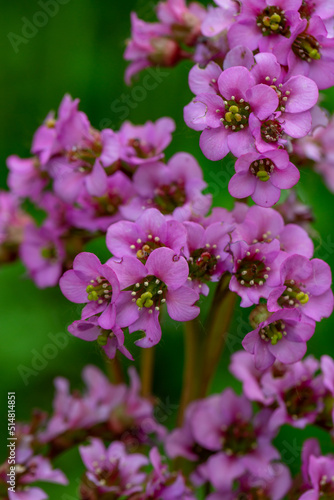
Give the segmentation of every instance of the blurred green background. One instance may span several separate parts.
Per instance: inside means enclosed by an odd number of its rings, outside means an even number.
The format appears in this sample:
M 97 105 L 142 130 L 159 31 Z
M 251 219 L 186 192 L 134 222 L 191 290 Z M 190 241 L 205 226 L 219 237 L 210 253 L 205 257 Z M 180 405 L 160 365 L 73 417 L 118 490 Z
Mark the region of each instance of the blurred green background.
M 176 68 L 162 70 L 155 89 L 148 90 L 143 87 L 143 73 L 131 88 L 125 86 L 123 75 L 126 65 L 122 57 L 126 39 L 130 33 L 130 11 L 135 10 L 141 18 L 151 21 L 155 19 L 153 11 L 156 1 L 145 0 L 97 2 L 92 0 L 64 0 L 55 15 L 49 15 L 46 24 L 33 32 L 27 27 L 32 21 L 43 24 L 42 18 L 37 16 L 43 2 L 18 0 L 14 2 L 2 2 L 2 44 L 0 50 L 2 65 L 0 76 L 2 101 L 1 126 L 1 166 L 0 186 L 5 189 L 7 173 L 5 162 L 7 156 L 13 154 L 28 157 L 33 134 L 50 109 L 56 110 L 65 92 L 81 99 L 80 107 L 88 116 L 93 126 L 118 128 L 125 118 L 138 124 L 164 116 L 170 116 L 176 121 L 177 127 L 172 145 L 167 149 L 167 157 L 182 149 L 196 156 L 202 167 L 216 206 L 232 207 L 232 200 L 227 191 L 228 177 L 219 163 L 211 163 L 203 157 L 198 145 L 199 134 L 185 127 L 182 116 L 183 106 L 191 100 L 191 94 L 187 85 L 187 76 L 192 63 L 186 61 Z M 96 346 L 66 335 L 67 324 L 78 318 L 78 308 L 64 299 L 58 289 L 39 290 L 26 277 L 22 266 L 18 263 L 0 268 L 1 322 L 0 378 L 1 382 L 0 406 L 3 410 L 0 427 L 2 436 L 6 438 L 6 391 L 16 391 L 17 419 L 28 420 L 32 408 L 37 407 L 50 410 L 53 394 L 53 378 L 59 375 L 69 378 L 74 388 L 81 388 L 81 371 L 86 364 L 93 363 L 103 367 L 103 360 Z M 174 419 L 180 393 L 183 358 L 182 326 L 169 321 L 164 324 L 163 338 L 156 350 L 154 388 L 162 403 L 163 424 Z M 320 233 L 315 242 L 316 254 L 334 266 L 334 212 L 333 195 L 328 191 L 319 176 L 305 169 L 302 174 L 298 189 L 304 201 L 313 207 L 316 218 L 315 229 Z M 238 311 L 231 326 L 226 350 L 212 388 L 216 392 L 230 384 L 240 391 L 240 384 L 233 379 L 227 370 L 230 353 L 240 349 L 248 311 Z M 281 450 L 294 471 L 298 470 L 300 447 L 305 436 L 316 434 L 321 438 L 324 453 L 331 449 L 326 433 L 310 428 L 304 431 L 284 428 L 275 443 Z M 72 451 L 59 461 L 71 481 L 70 487 L 46 486 L 51 499 L 74 500 L 82 469 L 77 451 Z M 334 355 L 334 316 L 318 325 L 316 333 L 309 343 L 309 352 L 318 357 L 325 353 Z M 323 103 L 330 111 L 334 109 L 334 91 L 326 91 Z M 102 241 L 95 247 L 102 256 L 105 252 Z M 61 334 L 64 344 L 56 346 L 56 334 Z M 25 43 L 19 43 L 17 36 L 29 35 Z M 130 99 L 131 105 L 120 107 L 120 102 Z M 0 456 L 5 459 L 5 446 L 1 446 Z M 225 167 L 231 172 L 232 163 L 227 160 Z M 139 349 L 133 351 L 138 360 Z

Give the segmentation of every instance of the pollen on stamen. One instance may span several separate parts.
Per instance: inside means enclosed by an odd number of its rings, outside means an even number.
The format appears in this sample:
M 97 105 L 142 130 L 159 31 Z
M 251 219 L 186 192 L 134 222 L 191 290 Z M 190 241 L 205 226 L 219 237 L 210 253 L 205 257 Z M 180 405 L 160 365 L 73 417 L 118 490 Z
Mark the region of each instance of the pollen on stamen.
M 268 277 L 268 274 L 266 274 L 262 277 L 264 277 L 264 279 L 268 279 L 269 275 Z
M 265 79 L 266 81 L 270 81 L 270 77 L 268 76 L 266 76 Z
M 250 256 L 251 254 L 248 250 L 246 253 L 246 256 Z
M 159 237 L 155 237 L 154 240 L 154 241 L 159 242 L 160 240 L 160 238 Z
M 98 301 L 98 304 L 102 304 L 103 302 L 102 298 L 101 300 L 100 298 Z
M 161 301 L 161 303 L 166 303 L 166 299 L 164 297 Z
M 158 290 L 157 294 L 160 295 L 164 292 L 162 290 Z
M 136 296 L 136 292 L 134 291 L 132 292 L 131 293 L 132 296 Z
M 135 286 L 137 288 L 141 287 L 140 286 L 140 283 L 136 283 Z
M 208 243 L 204 246 L 208 247 L 206 248 L 210 248 L 211 245 Z
M 158 279 L 156 279 L 155 282 L 156 284 L 160 284 L 160 280 Z
M 153 238 L 152 234 L 149 234 L 148 237 L 148 239 L 152 239 Z
M 149 284 L 149 282 L 147 281 L 146 282 L 145 280 L 144 285 L 146 288 Z
M 130 249 L 135 249 L 136 248 L 134 244 L 132 244 L 131 246 L 130 244 Z
M 157 305 L 155 308 L 156 311 L 159 311 L 160 309 L 159 305 L 158 307 Z
M 240 282 L 241 285 L 244 285 L 245 283 L 244 279 L 243 281 L 242 279 Z
M 270 267 L 266 267 L 266 271 L 270 271 L 272 269 Z

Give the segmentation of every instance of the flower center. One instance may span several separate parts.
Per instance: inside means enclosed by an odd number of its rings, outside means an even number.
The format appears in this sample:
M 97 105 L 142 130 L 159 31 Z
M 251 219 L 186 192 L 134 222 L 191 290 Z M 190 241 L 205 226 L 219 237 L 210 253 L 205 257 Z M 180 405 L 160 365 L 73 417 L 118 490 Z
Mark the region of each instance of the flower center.
M 263 36 L 268 36 L 274 34 L 280 34 L 286 36 L 288 36 L 290 32 L 285 15 L 285 13 L 281 8 L 274 6 L 270 6 L 265 8 L 262 12 L 257 18 L 257 25 L 261 30 Z
M 93 462 L 94 470 L 96 476 L 101 486 L 109 486 L 107 487 L 116 486 L 121 486 L 121 476 L 119 468 L 119 459 L 114 458 L 107 467 L 103 467 L 99 466 L 98 462 Z
M 294 280 L 288 280 L 283 284 L 287 287 L 282 295 L 278 300 L 279 305 L 282 307 L 292 307 L 290 308 L 298 307 L 305 304 L 309 301 L 309 295 L 306 293 L 300 290 L 300 288 L 296 285 Z
M 270 267 L 266 266 L 263 261 L 256 258 L 257 251 L 258 249 L 255 250 L 256 254 L 252 256 L 250 252 L 247 252 L 246 257 L 238 262 L 239 265 L 235 275 L 237 279 L 242 286 L 249 287 L 256 285 L 262 286 L 269 277 L 268 272 L 270 271 Z
M 251 110 L 250 109 L 250 105 L 241 98 L 238 102 L 233 95 L 230 100 L 225 100 L 225 116 L 220 119 L 226 129 L 229 129 L 236 132 L 241 130 L 248 126 L 248 121 Z
M 145 262 L 150 253 L 154 250 L 158 248 L 160 248 L 164 246 L 160 241 L 159 237 L 155 237 L 151 234 L 150 233 L 147 237 L 147 241 L 143 243 L 141 239 L 139 238 L 137 239 L 136 244 L 131 244 L 130 246 L 131 250 L 136 250 L 136 257 L 142 261 Z
M 220 256 L 212 255 L 210 251 L 206 248 L 201 248 L 192 252 L 188 262 L 189 266 L 189 275 L 192 280 L 211 281 L 211 276 L 215 273 L 217 264 Z
M 315 11 L 316 6 L 314 2 L 309 0 L 303 0 L 302 3 L 302 4 L 299 10 L 299 15 L 300 13 L 301 18 L 310 19 L 312 15 Z
M 141 281 L 125 290 L 131 290 L 132 301 L 136 303 L 140 311 L 143 308 L 149 309 L 149 313 L 153 313 L 153 308 L 158 311 L 159 311 L 161 305 L 166 302 L 166 297 L 167 288 L 166 284 L 159 279 L 152 275 L 149 275 Z
M 267 120 L 261 124 L 261 136 L 264 141 L 269 143 L 278 142 L 278 140 L 282 137 L 283 133 L 282 128 L 280 124 L 277 120 Z
M 156 188 L 155 191 L 154 201 L 160 211 L 164 214 L 169 214 L 173 212 L 176 208 L 184 205 L 186 201 L 186 196 L 184 182 L 180 181 L 178 182 L 174 181 L 167 185 L 162 185 Z
M 138 138 L 133 138 L 128 141 L 128 145 L 134 149 L 137 157 L 143 159 L 151 157 L 155 155 L 156 154 L 155 150 L 152 145 L 149 144 L 144 141 L 143 141 Z
M 50 244 L 49 246 L 46 246 L 42 248 L 40 252 L 41 256 L 45 259 L 53 262 L 57 261 L 58 254 L 57 251 L 56 247 L 54 245 Z
M 96 215 L 101 216 L 110 216 L 116 214 L 119 206 L 122 202 L 122 198 L 116 193 L 109 193 L 101 197 L 92 197 L 95 207 Z
M 100 305 L 105 301 L 110 301 L 112 294 L 112 288 L 109 282 L 103 276 L 99 276 L 94 279 L 96 280 L 92 279 L 86 289 L 88 301 L 97 301 Z
M 259 330 L 259 334 L 262 340 L 266 342 L 271 342 L 272 345 L 276 345 L 278 341 L 284 338 L 282 337 L 287 335 L 287 332 L 285 330 L 285 325 L 282 320 L 279 320 L 269 324 L 268 326 L 264 327 Z
M 287 410 L 288 414 L 295 420 L 315 411 L 317 408 L 317 397 L 314 393 L 313 389 L 305 383 L 298 385 L 285 392 L 284 396 L 284 400 Z
M 264 182 L 268 181 L 270 178 L 270 174 L 274 171 L 275 165 L 270 159 L 263 159 L 252 162 L 249 168 L 250 172 L 260 180 Z
M 248 422 L 243 422 L 239 421 L 235 422 L 226 429 L 223 429 L 223 441 L 222 445 L 224 450 L 226 454 L 231 455 L 244 455 L 249 453 L 256 449 L 257 445 L 257 438 L 252 424 Z
M 310 62 L 313 60 L 318 60 L 322 57 L 319 51 L 320 43 L 311 35 L 305 33 L 301 33 L 292 44 L 292 49 L 296 56 L 297 56 L 303 60 Z

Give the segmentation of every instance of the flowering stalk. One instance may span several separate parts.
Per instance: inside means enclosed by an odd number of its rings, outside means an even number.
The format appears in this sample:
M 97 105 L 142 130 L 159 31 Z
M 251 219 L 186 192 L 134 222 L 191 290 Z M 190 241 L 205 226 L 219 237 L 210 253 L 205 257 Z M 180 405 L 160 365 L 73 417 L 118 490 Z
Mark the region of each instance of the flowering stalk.
M 154 362 L 155 352 L 154 347 L 150 347 L 152 348 L 143 349 L 141 353 L 141 378 L 142 390 L 141 392 L 143 397 L 150 397 L 152 394 L 153 379 L 154 367 Z
M 196 319 L 184 324 L 184 366 L 182 391 L 178 416 L 178 425 L 182 425 L 185 410 L 189 403 L 198 397 L 200 376 L 199 378 L 200 355 L 202 344 L 200 336 L 198 320 Z
M 237 295 L 229 290 L 229 285 L 231 277 L 229 273 L 225 273 L 220 280 L 218 284 L 208 317 L 208 323 L 206 345 L 203 361 L 201 380 L 200 397 L 205 397 L 209 388 L 211 382 L 216 370 L 223 351 L 231 319 L 232 319 Z

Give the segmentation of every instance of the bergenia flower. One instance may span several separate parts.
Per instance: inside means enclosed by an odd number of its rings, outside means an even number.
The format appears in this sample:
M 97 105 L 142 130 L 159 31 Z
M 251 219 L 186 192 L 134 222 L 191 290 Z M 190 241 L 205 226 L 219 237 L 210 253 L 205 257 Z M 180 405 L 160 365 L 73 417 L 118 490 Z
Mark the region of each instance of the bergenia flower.
M 186 230 L 182 223 L 174 220 L 168 220 L 158 209 L 152 208 L 146 210 L 135 222 L 125 221 L 120 221 L 113 224 L 108 228 L 106 239 L 107 247 L 114 256 L 120 258 L 126 255 L 135 256 L 141 260 L 145 261 L 149 255 L 154 249 L 166 246 L 178 253 L 186 246 L 187 235 Z
M 96 488 L 98 494 L 109 493 L 113 493 L 119 497 L 131 495 L 142 490 L 142 482 L 145 480 L 146 474 L 139 469 L 148 464 L 148 459 L 143 455 L 138 453 L 128 454 L 123 443 L 116 441 L 112 442 L 107 449 L 100 439 L 92 438 L 89 445 L 79 447 L 81 457 L 87 470 L 86 475 Z
M 307 317 L 302 319 L 299 311 L 295 309 L 290 310 L 285 309 L 274 313 L 261 322 L 257 328 L 251 332 L 247 334 L 242 343 L 243 347 L 254 356 L 255 367 L 260 370 L 264 370 L 270 367 L 276 359 L 284 364 L 294 363 L 300 360 L 304 355 L 307 349 L 306 343 L 313 335 L 315 328 L 315 322 Z
M 63 265 L 66 254 L 63 241 L 61 239 L 62 228 L 58 231 L 53 227 L 46 225 L 40 227 L 30 224 L 25 227 L 23 243 L 20 248 L 20 255 L 23 262 L 28 270 L 29 274 L 39 288 L 51 287 L 57 285 L 63 269 Z
M 299 17 L 297 12 L 303 0 L 276 0 L 272 2 L 268 0 L 258 0 L 256 3 L 251 0 L 243 0 L 240 15 L 236 18 L 236 22 L 230 28 L 228 34 L 229 45 L 232 48 L 239 45 L 244 45 L 253 51 L 257 49 L 261 52 L 269 52 L 274 44 L 279 42 L 282 38 L 289 37 L 290 33 L 291 27 L 295 25 L 295 17 Z
M 74 258 L 73 269 L 66 272 L 62 277 L 59 283 L 62 292 L 68 300 L 80 304 L 87 303 L 82 312 L 81 319 L 87 319 L 97 314 L 101 314 L 98 319 L 98 325 L 107 330 L 112 330 L 115 324 L 116 312 L 115 304 L 120 292 L 120 286 L 117 277 L 112 269 L 106 264 L 102 265 L 100 261 L 94 254 L 86 252 L 82 252 Z
M 333 294 L 330 288 L 332 280 L 330 267 L 322 259 L 314 259 L 310 260 L 303 256 L 299 255 L 292 255 L 283 262 L 280 270 L 281 278 L 280 286 L 273 290 L 268 298 L 268 310 L 272 312 L 280 310 L 282 308 L 298 308 L 304 315 L 316 321 L 320 321 L 323 317 L 329 317 L 333 310 Z
M 298 18 L 291 32 L 291 36 L 281 41 L 274 46 L 273 51 L 276 56 L 279 63 L 288 67 L 288 76 L 301 75 L 305 75 L 314 81 L 320 90 L 326 89 L 333 85 L 334 81 L 334 39 L 329 37 L 324 23 L 319 16 L 312 16 L 310 20 Z
M 120 158 L 128 165 L 134 169 L 139 165 L 158 161 L 164 158 L 164 150 L 170 143 L 172 139 L 172 134 L 175 129 L 175 122 L 170 118 L 165 117 L 159 119 L 154 123 L 149 121 L 142 125 L 134 125 L 129 122 L 124 122 L 117 135 L 120 145 Z
M 229 185 L 229 191 L 231 195 L 237 198 L 247 198 L 249 195 L 255 203 L 263 207 L 270 207 L 275 204 L 280 199 L 281 189 L 288 189 L 294 186 L 298 182 L 300 175 L 298 170 L 289 160 L 289 156 L 287 152 L 283 150 L 278 150 L 274 151 L 269 151 L 264 154 L 259 154 L 255 152 L 246 154 L 239 157 L 235 164 L 235 169 L 236 173 L 231 179 Z
M 107 356 L 111 359 L 115 357 L 117 350 L 118 350 L 129 359 L 133 360 L 132 356 L 124 346 L 124 334 L 121 328 L 114 325 L 112 330 L 101 328 L 98 323 L 99 319 L 98 316 L 93 316 L 88 319 L 75 321 L 68 327 L 68 331 L 73 335 L 86 341 L 97 341 L 99 345 L 101 345 Z
M 240 66 L 226 69 L 218 78 L 218 84 L 219 94 L 207 93 L 207 84 L 203 84 L 203 89 L 184 110 L 184 118 L 187 125 L 196 130 L 202 130 L 200 141 L 200 146 L 205 156 L 212 160 L 221 160 L 230 151 L 237 157 L 253 150 L 252 130 L 249 125 L 253 117 L 260 122 L 268 119 L 277 109 L 279 102 L 276 92 L 268 86 L 263 84 L 257 85 L 247 68 Z
M 168 248 L 158 248 L 150 253 L 145 265 L 134 257 L 126 256 L 120 261 L 110 260 L 108 263 L 116 273 L 122 292 L 117 303 L 117 324 L 121 327 L 128 326 L 130 333 L 141 329 L 146 333 L 145 337 L 135 342 L 142 347 L 151 347 L 159 342 L 161 335 L 161 328 L 159 322 L 160 309 L 166 302 L 168 314 L 177 321 L 188 321 L 196 317 L 200 309 L 194 305 L 198 298 L 198 294 L 186 285 L 189 272 L 188 264 L 184 258 L 176 255 L 174 251 Z

